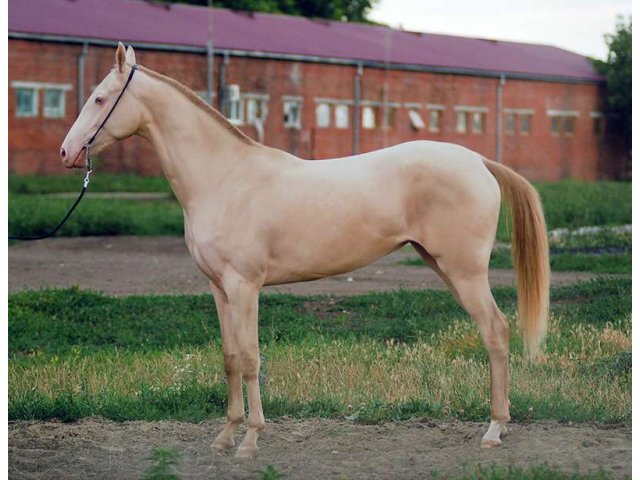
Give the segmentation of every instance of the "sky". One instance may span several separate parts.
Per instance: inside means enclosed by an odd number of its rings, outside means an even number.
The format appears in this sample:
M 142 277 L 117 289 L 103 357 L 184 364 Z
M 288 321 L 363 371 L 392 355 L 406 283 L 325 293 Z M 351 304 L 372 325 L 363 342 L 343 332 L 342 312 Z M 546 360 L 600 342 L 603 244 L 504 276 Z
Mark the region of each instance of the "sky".
M 614 33 L 617 15 L 631 15 L 631 0 L 378 0 L 368 18 L 395 28 L 401 27 L 406 30 L 535 43 L 552 45 L 595 58 L 605 59 L 607 52 L 604 33 Z

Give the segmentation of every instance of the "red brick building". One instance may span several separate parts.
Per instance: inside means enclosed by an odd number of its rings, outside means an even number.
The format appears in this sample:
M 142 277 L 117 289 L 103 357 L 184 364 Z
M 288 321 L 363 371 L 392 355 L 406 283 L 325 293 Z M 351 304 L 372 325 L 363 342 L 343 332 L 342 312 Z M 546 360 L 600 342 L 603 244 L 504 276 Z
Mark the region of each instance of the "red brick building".
M 179 5 L 166 5 L 139 0 L 9 0 L 9 171 L 17 173 L 63 173 L 57 149 L 92 89 L 111 69 L 117 39 L 134 46 L 139 63 L 184 83 L 219 109 L 249 136 L 307 159 L 322 159 L 369 151 L 409 140 L 426 139 L 459 143 L 511 166 L 530 178 L 554 180 L 568 177 L 594 179 L 618 175 L 621 160 L 603 141 L 604 124 L 600 109 L 602 80 L 585 57 L 555 47 L 400 31 L 383 27 Z M 146 141 L 132 137 L 101 155 L 100 169 L 145 174 L 161 174 L 159 163 Z

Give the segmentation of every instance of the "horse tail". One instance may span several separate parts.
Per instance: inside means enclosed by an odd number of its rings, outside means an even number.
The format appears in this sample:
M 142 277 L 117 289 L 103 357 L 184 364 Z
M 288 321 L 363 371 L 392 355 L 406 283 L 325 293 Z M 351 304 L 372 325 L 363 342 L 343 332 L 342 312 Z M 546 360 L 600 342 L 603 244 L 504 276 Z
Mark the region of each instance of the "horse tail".
M 518 303 L 518 316 L 523 335 L 524 352 L 528 358 L 533 359 L 539 354 L 541 345 L 546 334 L 549 309 L 549 286 L 550 276 L 548 243 L 546 225 L 541 203 L 538 193 L 526 179 L 511 169 L 493 161 L 484 159 L 484 164 L 498 181 L 503 199 L 511 206 L 512 220 L 512 252 L 517 279 Z

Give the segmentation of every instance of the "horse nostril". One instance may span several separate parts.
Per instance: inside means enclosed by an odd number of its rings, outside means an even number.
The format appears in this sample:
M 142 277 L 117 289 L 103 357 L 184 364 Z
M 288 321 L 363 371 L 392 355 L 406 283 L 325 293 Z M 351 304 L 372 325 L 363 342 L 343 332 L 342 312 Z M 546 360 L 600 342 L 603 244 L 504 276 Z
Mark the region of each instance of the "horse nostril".
M 60 152 L 60 156 L 63 161 L 66 157 L 66 152 L 64 148 L 61 148 Z

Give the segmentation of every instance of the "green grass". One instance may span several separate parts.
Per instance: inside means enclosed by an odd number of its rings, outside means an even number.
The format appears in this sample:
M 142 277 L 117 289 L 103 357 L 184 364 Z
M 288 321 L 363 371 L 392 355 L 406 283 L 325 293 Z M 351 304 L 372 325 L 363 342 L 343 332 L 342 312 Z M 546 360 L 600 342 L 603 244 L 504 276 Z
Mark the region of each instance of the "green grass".
M 23 176 L 12 174 L 8 175 L 8 189 L 10 194 L 41 194 L 71 192 L 79 191 L 81 186 L 85 171 L 81 170 L 71 174 L 46 176 L 28 175 Z M 167 180 L 163 177 L 144 177 L 133 175 L 106 173 L 97 171 L 91 176 L 90 192 L 147 192 L 170 193 L 171 189 Z
M 619 225 L 631 223 L 631 184 L 619 182 L 594 182 L 563 181 L 558 183 L 535 182 L 542 198 L 549 229 L 562 228 L 574 228 L 587 225 Z M 59 236 L 136 234 L 143 235 L 183 235 L 182 212 L 176 201 L 145 202 L 88 198 L 71 218 L 69 227 L 63 227 Z M 39 194 L 64 191 L 69 192 L 78 192 L 82 181 L 79 175 L 47 177 L 29 176 L 25 177 L 12 175 L 9 179 L 9 231 L 15 235 L 34 235 L 46 232 L 61 218 L 72 203 L 72 199 L 52 199 Z M 145 192 L 171 192 L 167 181 L 161 177 L 140 177 L 99 173 L 92 177 L 90 192 L 111 192 L 122 191 Z M 505 242 L 510 238 L 506 212 L 502 212 L 498 229 L 498 239 Z
M 348 298 L 266 295 L 261 298 L 261 346 L 264 356 L 263 402 L 266 416 L 328 417 L 341 416 L 355 421 L 376 422 L 422 416 L 484 421 L 488 415 L 488 368 L 486 354 L 476 327 L 445 291 L 380 293 Z M 57 418 L 68 421 L 95 414 L 116 420 L 175 418 L 192 422 L 224 414 L 226 395 L 219 330 L 213 302 L 209 296 L 161 296 L 116 298 L 74 289 L 17 293 L 9 297 L 9 418 L 14 419 L 38 419 Z M 571 421 L 629 422 L 631 412 L 630 369 L 631 279 L 603 279 L 552 290 L 552 319 L 544 360 L 530 365 L 521 358 L 521 343 L 513 317 L 515 294 L 510 288 L 496 289 L 496 298 L 511 320 L 512 415 L 515 420 L 548 419 Z
M 595 234 L 582 235 L 570 234 L 550 241 L 550 265 L 552 271 L 585 271 L 603 274 L 631 274 L 632 264 L 632 236 L 628 233 L 616 233 L 606 228 Z M 513 265 L 510 248 L 498 246 L 492 252 L 489 267 L 495 269 L 512 269 Z M 411 266 L 426 266 L 420 257 L 404 259 L 400 264 Z
M 461 480 L 607 480 L 612 476 L 604 470 L 595 471 L 587 473 L 569 473 L 547 465 L 532 466 L 525 468 L 514 466 L 498 466 L 494 465 L 490 467 L 479 465 L 472 468 L 472 472 L 465 473 Z M 433 474 L 432 478 L 436 479 L 440 478 L 437 474 Z
M 105 235 L 184 235 L 183 210 L 175 200 L 151 201 L 143 201 L 89 198 L 84 199 L 70 218 L 57 235 L 64 236 Z M 41 196 L 11 195 L 9 201 L 9 230 L 12 235 L 37 235 L 49 232 L 66 214 L 74 199 L 58 198 L 50 198 Z

